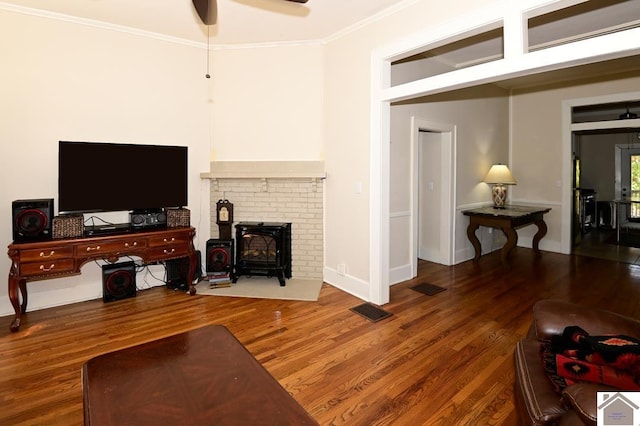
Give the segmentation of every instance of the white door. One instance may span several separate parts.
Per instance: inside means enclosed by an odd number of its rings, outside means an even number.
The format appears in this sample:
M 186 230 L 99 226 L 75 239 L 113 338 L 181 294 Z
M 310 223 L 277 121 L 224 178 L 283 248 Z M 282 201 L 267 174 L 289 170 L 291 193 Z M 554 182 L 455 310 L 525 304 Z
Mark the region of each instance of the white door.
M 441 178 L 441 133 L 421 129 L 419 135 L 418 161 L 419 165 L 418 176 L 418 258 L 436 263 L 440 262 L 441 193 L 442 189 Z
M 445 265 L 452 265 L 454 261 L 455 197 L 455 163 L 456 125 L 437 123 L 412 117 L 412 159 L 411 228 L 410 256 L 412 277 L 417 276 L 417 258 L 425 259 Z

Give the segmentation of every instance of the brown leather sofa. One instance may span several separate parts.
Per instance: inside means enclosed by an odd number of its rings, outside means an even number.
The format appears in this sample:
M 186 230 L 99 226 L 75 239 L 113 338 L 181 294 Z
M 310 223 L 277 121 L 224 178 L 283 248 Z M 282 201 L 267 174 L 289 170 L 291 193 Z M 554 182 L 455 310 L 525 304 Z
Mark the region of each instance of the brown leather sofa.
M 533 306 L 533 321 L 526 337 L 517 343 L 514 353 L 516 374 L 515 381 L 515 401 L 521 425 L 596 425 L 597 404 L 596 391 L 615 391 L 616 389 L 597 384 L 580 383 L 566 387 L 561 396 L 556 393 L 544 371 L 540 355 L 540 342 L 549 341 L 551 336 L 562 334 L 565 327 L 576 325 L 593 335 L 622 334 L 634 337 L 640 337 L 640 321 L 610 312 L 556 300 L 541 300 Z

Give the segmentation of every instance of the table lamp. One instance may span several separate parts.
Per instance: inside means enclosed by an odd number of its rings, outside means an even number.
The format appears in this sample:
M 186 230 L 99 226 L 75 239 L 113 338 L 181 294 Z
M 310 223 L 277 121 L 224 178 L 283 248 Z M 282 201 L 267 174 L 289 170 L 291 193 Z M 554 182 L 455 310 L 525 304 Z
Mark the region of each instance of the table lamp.
M 492 192 L 492 196 L 494 204 L 494 208 L 500 209 L 504 209 L 507 196 L 507 187 L 504 185 L 515 185 L 516 181 L 507 166 L 502 164 L 496 164 L 491 167 L 484 180 L 484 183 L 493 184 Z

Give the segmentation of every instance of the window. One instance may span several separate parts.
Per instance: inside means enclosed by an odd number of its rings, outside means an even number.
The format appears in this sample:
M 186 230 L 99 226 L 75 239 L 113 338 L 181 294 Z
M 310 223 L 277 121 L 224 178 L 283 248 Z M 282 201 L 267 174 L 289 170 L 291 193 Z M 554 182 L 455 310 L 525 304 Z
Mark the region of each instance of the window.
M 636 154 L 632 154 L 630 157 L 630 172 L 631 176 L 630 183 L 630 195 L 631 199 L 640 199 L 640 155 Z M 640 205 L 637 203 L 632 203 L 631 205 L 630 218 L 636 219 L 640 219 Z

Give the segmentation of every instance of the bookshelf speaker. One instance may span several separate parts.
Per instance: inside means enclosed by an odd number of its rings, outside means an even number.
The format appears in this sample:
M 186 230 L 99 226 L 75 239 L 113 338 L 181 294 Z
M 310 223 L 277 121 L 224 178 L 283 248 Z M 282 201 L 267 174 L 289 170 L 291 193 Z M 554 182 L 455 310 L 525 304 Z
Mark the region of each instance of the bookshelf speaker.
M 15 242 L 24 242 L 51 239 L 52 235 L 52 220 L 54 213 L 54 199 L 30 199 L 28 200 L 17 200 L 12 202 L 13 230 L 13 238 Z

